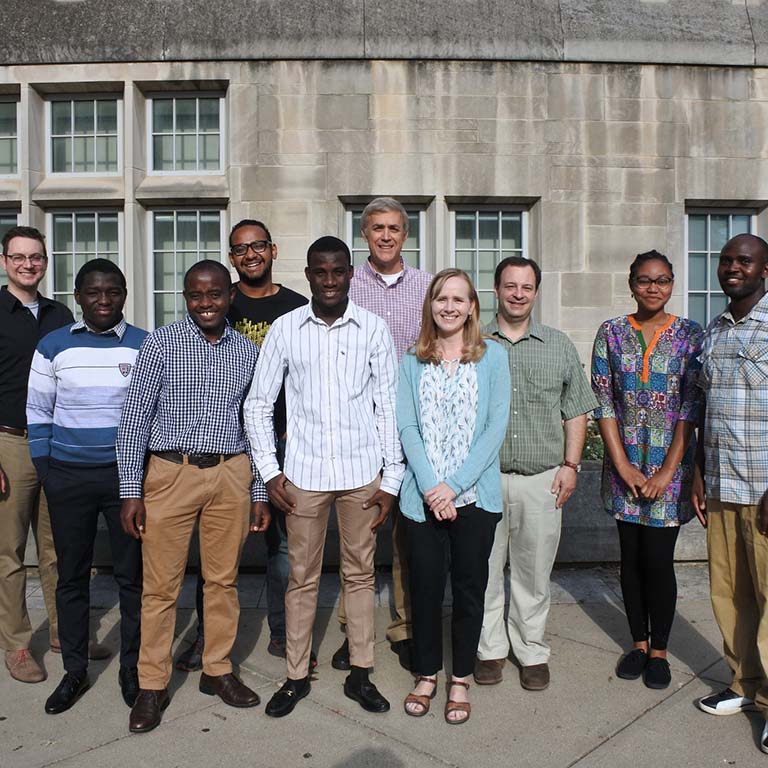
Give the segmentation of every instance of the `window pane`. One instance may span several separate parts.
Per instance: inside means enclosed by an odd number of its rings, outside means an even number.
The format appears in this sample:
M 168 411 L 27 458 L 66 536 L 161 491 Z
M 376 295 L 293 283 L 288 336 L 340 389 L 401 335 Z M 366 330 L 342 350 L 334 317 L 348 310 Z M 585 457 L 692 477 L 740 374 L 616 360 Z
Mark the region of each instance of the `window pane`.
M 56 254 L 53 256 L 54 268 L 54 284 L 57 291 L 61 291 L 68 292 L 73 289 L 74 281 L 74 275 L 72 271 L 72 257 L 68 254 Z
M 69 101 L 53 101 L 51 104 L 52 126 L 52 135 L 63 134 L 70 134 L 72 129 L 71 124 L 71 109 L 72 103 Z
M 73 141 L 74 147 L 74 155 L 73 170 L 76 172 L 89 172 L 94 170 L 94 137 L 90 136 L 76 136 Z
M 210 131 L 215 132 L 219 132 L 219 121 L 220 113 L 219 109 L 220 101 L 218 97 L 214 98 L 199 98 L 199 130 L 202 132 Z
M 732 220 L 731 237 L 741 234 L 750 233 L 751 229 L 751 225 L 750 216 L 746 215 L 733 215 Z
M 96 250 L 96 219 L 95 214 L 77 214 L 75 222 L 75 251 L 78 253 L 94 253 Z
M 102 133 L 117 133 L 117 100 L 97 100 L 97 132 Z
M 94 101 L 82 101 L 78 100 L 73 102 L 74 114 L 74 134 L 93 134 L 95 131 L 94 118 Z
M 721 291 L 717 274 L 717 270 L 719 262 L 719 255 L 715 254 L 710 256 L 709 288 L 712 291 L 718 292 Z
M 17 132 L 16 117 L 16 102 L 0 102 L 0 136 L 16 136 Z
M 71 172 L 72 168 L 71 143 L 72 140 L 68 137 L 62 138 L 52 138 L 52 168 L 53 172 Z
M 196 252 L 198 247 L 197 232 L 197 212 L 179 212 L 177 216 L 177 234 L 176 247 L 178 251 L 194 250 Z
M 15 174 L 17 171 L 17 161 L 16 156 L 17 138 L 0 138 L 0 174 Z
M 723 293 L 719 293 L 715 294 L 712 294 L 710 298 L 710 320 L 725 311 L 728 304 L 728 299 Z
M 164 170 L 173 171 L 173 136 L 155 136 L 153 139 L 153 169 L 162 171 Z
M 200 169 L 205 170 L 218 170 L 220 166 L 219 154 L 220 146 L 220 139 L 218 134 L 212 135 L 201 135 L 199 138 L 199 147 Z
M 493 251 L 480 251 L 478 255 L 478 272 L 475 286 L 478 290 L 487 289 L 493 289 L 493 280 L 495 269 L 497 256 L 497 252 Z
M 522 215 L 519 213 L 502 213 L 502 248 L 522 251 L 523 246 L 522 241 Z
M 496 213 L 481 212 L 479 215 L 479 248 L 483 249 L 498 248 L 499 246 L 498 240 L 499 232 L 499 219 Z
M 173 131 L 173 99 L 159 99 L 155 98 L 153 101 L 153 133 L 165 132 L 170 133 Z
M 408 251 L 404 250 L 401 252 L 401 256 L 404 262 L 410 267 L 419 268 L 419 255 L 418 251 Z
M 690 290 L 698 291 L 707 289 L 707 254 L 689 254 L 689 272 L 688 281 Z
M 57 214 L 53 216 L 53 243 L 52 250 L 55 252 L 71 252 L 73 243 L 72 238 L 72 214 Z
M 359 249 L 368 252 L 368 247 L 366 242 L 361 233 L 361 228 L 362 212 L 354 212 L 352 215 L 352 249 L 355 250 Z
M 420 216 L 418 212 L 408 214 L 409 230 L 408 235 L 404 245 L 404 249 L 411 249 L 418 250 L 420 241 Z
M 196 157 L 196 137 L 193 135 L 176 136 L 176 163 L 175 170 L 196 170 L 197 166 Z
M 176 109 L 176 132 L 194 132 L 197 130 L 196 109 L 196 99 L 182 98 L 175 99 Z
M 171 291 L 175 289 L 176 277 L 174 266 L 174 257 L 172 253 L 160 253 L 156 252 L 154 258 L 154 285 L 156 291 L 165 290 Z M 158 318 L 156 318 L 156 325 L 162 324 Z
M 176 320 L 176 294 L 172 293 L 166 294 L 155 294 L 155 323 L 156 327 L 168 324 Z
M 174 217 L 173 213 L 156 213 L 154 216 L 154 251 L 173 251 L 175 242 L 174 235 Z
M 117 172 L 117 137 L 111 136 L 109 137 L 96 137 L 95 141 L 96 151 L 96 170 L 104 172 Z
M 475 247 L 475 215 L 472 213 L 460 213 L 458 211 L 455 215 L 456 229 L 456 246 L 457 250 L 466 249 L 471 249 Z
M 474 281 L 474 251 L 456 251 L 456 267 L 467 272 Z
M 704 327 L 707 325 L 706 300 L 706 295 L 692 295 L 694 294 L 688 296 L 688 312 L 689 318 L 697 322 Z
M 177 253 L 177 265 L 176 286 L 176 290 L 181 291 L 183 290 L 183 276 L 194 264 L 201 260 L 202 255 L 195 251 L 185 251 Z
M 486 324 L 492 320 L 496 310 L 495 295 L 491 292 L 480 292 L 479 297 L 481 320 L 481 324 Z
M 98 235 L 99 239 L 98 244 L 99 251 L 101 255 L 106 255 L 107 252 L 118 253 L 118 218 L 117 214 L 101 214 L 98 221 L 99 227 Z
M 221 247 L 220 212 L 205 212 L 200 214 L 200 250 L 219 254 Z
M 710 243 L 709 250 L 715 252 L 719 252 L 722 248 L 729 238 L 728 229 L 728 215 L 710 215 Z
M 707 215 L 689 215 L 688 228 L 688 247 L 690 251 L 707 251 Z

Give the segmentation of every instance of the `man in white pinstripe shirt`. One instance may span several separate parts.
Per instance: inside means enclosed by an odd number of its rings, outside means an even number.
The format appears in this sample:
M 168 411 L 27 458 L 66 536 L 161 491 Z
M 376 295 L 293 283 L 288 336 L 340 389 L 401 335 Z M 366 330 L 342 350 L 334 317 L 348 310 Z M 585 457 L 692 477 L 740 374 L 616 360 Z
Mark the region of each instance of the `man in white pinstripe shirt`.
M 402 454 L 395 423 L 397 363 L 392 338 L 384 320 L 349 301 L 349 284 L 353 270 L 348 246 L 336 237 L 322 237 L 309 247 L 305 272 L 312 292 L 312 302 L 277 319 L 267 334 L 244 410 L 247 430 L 272 503 L 286 513 L 290 572 L 286 596 L 287 680 L 267 705 L 266 714 L 279 718 L 292 712 L 298 700 L 310 693 L 309 660 L 326 528 L 331 503 L 335 503 L 339 522 L 343 588 L 346 604 L 351 667 L 343 692 L 369 712 L 387 712 L 390 705 L 367 676 L 374 662 L 374 575 L 375 531 L 384 523 L 397 496 L 404 471 Z M 287 414 L 287 438 L 284 472 L 280 471 L 275 453 L 272 420 L 274 403 L 285 380 Z

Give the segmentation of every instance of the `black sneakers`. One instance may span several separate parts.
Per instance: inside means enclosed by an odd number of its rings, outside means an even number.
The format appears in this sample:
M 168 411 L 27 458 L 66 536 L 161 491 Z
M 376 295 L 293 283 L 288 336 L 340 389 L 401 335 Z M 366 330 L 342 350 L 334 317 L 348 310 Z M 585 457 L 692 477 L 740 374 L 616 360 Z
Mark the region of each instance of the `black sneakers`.
M 634 649 L 622 657 L 617 665 L 616 672 L 617 676 L 623 679 L 632 680 L 639 678 L 643 673 L 648 662 L 647 653 L 641 649 Z

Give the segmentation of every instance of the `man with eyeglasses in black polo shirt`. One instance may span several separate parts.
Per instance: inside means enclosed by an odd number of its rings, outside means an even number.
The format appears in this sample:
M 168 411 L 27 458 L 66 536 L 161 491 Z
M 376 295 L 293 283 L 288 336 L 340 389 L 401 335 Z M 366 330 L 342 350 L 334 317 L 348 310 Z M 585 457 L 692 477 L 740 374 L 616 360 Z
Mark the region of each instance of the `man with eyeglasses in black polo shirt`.
M 48 333 L 74 321 L 72 313 L 65 305 L 42 296 L 37 290 L 47 271 L 48 259 L 43 235 L 34 227 L 18 226 L 9 230 L 2 239 L 2 263 L 9 283 L 0 290 L 0 644 L 5 650 L 5 665 L 12 677 L 22 682 L 42 682 L 47 675 L 29 651 L 32 631 L 25 600 L 26 582 L 24 555 L 30 526 L 35 537 L 38 553 L 38 566 L 49 623 L 49 641 L 52 649 L 60 653 L 55 597 L 57 578 L 55 552 L 46 500 L 30 457 L 27 435 L 26 406 L 28 377 L 34 352 L 40 339 Z

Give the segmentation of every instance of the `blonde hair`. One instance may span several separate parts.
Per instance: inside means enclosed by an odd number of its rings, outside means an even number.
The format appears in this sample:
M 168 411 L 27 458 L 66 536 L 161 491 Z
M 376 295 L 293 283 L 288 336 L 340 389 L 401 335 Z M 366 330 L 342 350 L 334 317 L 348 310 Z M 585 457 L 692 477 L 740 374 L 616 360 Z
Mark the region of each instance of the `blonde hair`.
M 450 268 L 441 271 L 434 276 L 426 293 L 423 305 L 421 329 L 415 345 L 412 351 L 420 362 L 440 364 L 441 358 L 438 346 L 437 328 L 432 314 L 431 303 L 439 294 L 446 282 L 452 278 L 464 279 L 468 287 L 470 300 L 473 304 L 473 308 L 464 325 L 462 355 L 460 359 L 461 363 L 478 362 L 487 350 L 480 327 L 480 312 L 478 295 L 468 274 L 462 270 L 455 268 Z

